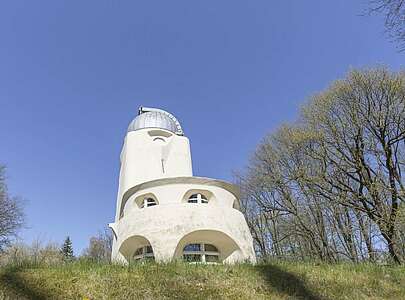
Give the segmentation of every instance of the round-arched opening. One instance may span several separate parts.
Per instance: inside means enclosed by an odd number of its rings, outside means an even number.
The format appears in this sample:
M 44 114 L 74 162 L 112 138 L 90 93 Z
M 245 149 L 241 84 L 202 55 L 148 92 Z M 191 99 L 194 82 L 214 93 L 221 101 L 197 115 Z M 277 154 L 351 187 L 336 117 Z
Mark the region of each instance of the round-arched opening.
M 182 202 L 184 203 L 199 204 L 207 204 L 214 200 L 215 198 L 213 193 L 207 190 L 193 189 L 188 191 L 184 194 Z
M 154 206 L 159 204 L 155 195 L 149 193 L 147 194 L 141 195 L 137 197 L 136 196 L 135 202 L 138 208 L 141 209 L 142 209 Z
M 229 236 L 222 232 L 214 230 L 198 230 L 187 234 L 179 241 L 175 251 L 174 258 L 177 259 L 181 259 L 190 262 L 215 263 L 227 262 L 228 259 L 236 252 L 240 252 L 240 249 L 236 242 Z
M 155 137 L 153 140 L 153 142 L 159 145 L 163 145 L 167 142 L 166 141 L 164 138 L 160 137 Z
M 137 261 L 154 260 L 154 253 L 153 248 L 148 239 L 142 236 L 132 236 L 124 241 L 121 245 L 119 251 L 125 258 L 128 262 L 133 261 Z
M 200 193 L 195 193 L 190 196 L 187 201 L 189 203 L 204 204 L 208 204 L 208 200 L 206 196 L 204 194 Z

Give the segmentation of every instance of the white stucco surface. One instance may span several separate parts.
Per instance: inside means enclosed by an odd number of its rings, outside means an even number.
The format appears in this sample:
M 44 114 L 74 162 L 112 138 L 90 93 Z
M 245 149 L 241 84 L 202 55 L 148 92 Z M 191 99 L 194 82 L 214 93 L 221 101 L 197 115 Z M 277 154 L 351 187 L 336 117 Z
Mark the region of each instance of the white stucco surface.
M 189 140 L 186 136 L 178 135 L 168 130 L 156 128 L 142 128 L 127 133 L 124 142 L 120 158 L 121 164 L 115 221 L 109 224 L 114 233 L 112 260 L 127 263 L 131 260 L 137 248 L 152 245 L 155 261 L 166 261 L 183 258 L 183 249 L 187 244 L 198 243 L 205 243 L 215 245 L 218 249 L 220 262 L 231 263 L 242 261 L 256 262 L 252 238 L 243 215 L 239 210 L 238 189 L 231 184 L 223 181 L 207 178 L 193 177 Z M 188 198 L 197 192 L 207 198 L 208 203 L 188 203 Z M 147 197 L 155 200 L 157 205 L 149 207 L 141 207 Z

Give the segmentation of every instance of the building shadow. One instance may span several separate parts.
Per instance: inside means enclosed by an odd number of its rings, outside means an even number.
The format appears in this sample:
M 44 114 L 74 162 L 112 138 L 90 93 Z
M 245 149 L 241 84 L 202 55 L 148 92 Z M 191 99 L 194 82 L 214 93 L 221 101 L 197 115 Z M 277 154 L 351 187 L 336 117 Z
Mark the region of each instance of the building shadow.
M 323 300 L 327 300 L 326 298 L 322 297 L 315 292 L 310 290 L 303 280 L 297 276 L 289 272 L 283 270 L 279 267 L 275 265 L 267 264 L 258 266 L 259 270 L 263 275 L 268 284 L 279 293 L 287 295 L 293 299 Z
M 52 299 L 52 297 L 43 290 L 28 284 L 26 280 L 19 275 L 19 271 L 21 271 L 21 268 L 10 268 L 3 271 L 0 275 L 0 285 L 2 285 L 8 295 L 9 299 L 26 299 L 39 300 Z

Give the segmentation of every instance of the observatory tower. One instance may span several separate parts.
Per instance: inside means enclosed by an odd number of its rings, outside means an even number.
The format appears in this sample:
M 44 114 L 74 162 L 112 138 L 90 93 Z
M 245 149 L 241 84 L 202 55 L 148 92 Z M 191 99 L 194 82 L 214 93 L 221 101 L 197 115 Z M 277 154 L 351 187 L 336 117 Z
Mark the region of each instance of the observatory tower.
M 109 224 L 114 234 L 112 257 L 112 261 L 128 263 L 133 260 L 155 259 L 157 261 L 167 261 L 180 259 L 192 262 L 221 263 L 234 263 L 240 261 L 255 262 L 252 238 L 243 215 L 239 209 L 238 189 L 232 184 L 219 180 L 193 176 L 189 141 L 177 119 L 168 112 L 158 109 L 141 107 L 137 117 L 130 123 L 124 142 L 120 157 L 121 166 L 120 170 L 115 222 Z

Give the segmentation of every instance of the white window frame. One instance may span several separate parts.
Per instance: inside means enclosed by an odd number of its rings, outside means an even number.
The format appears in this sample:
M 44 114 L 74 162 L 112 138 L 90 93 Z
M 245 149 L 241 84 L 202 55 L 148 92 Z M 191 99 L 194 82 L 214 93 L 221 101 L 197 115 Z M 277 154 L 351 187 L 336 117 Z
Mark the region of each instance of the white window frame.
M 153 249 L 151 245 L 145 245 L 147 246 L 143 246 L 136 249 L 134 253 L 139 249 L 143 248 L 142 249 L 142 253 L 137 255 L 133 255 L 133 260 L 137 261 L 142 260 L 149 257 L 153 257 L 154 259 L 154 254 Z M 150 247 L 151 247 L 152 251 L 151 253 L 147 253 L 147 248 Z
M 219 258 L 220 257 L 220 253 L 217 247 L 213 244 L 207 243 L 188 243 L 190 244 L 186 244 L 183 248 L 183 258 L 184 260 L 184 255 L 200 255 L 201 257 L 201 261 L 197 262 L 188 262 L 191 263 L 201 263 L 212 264 L 216 264 L 220 262 Z M 199 244 L 200 246 L 200 250 L 198 251 L 184 251 L 184 248 L 191 244 Z M 206 259 L 206 255 L 211 255 L 216 256 L 218 257 L 218 261 L 216 262 L 207 262 Z M 218 251 L 205 251 L 205 245 L 208 244 L 214 246 Z
M 188 198 L 187 202 L 193 204 L 208 204 L 208 200 L 206 196 L 201 193 L 194 193 Z M 190 200 L 196 200 L 197 202 L 198 203 L 192 202 L 190 202 Z M 192 196 L 195 196 L 193 195 L 197 195 L 197 198 L 192 198 Z
M 145 197 L 143 200 L 143 201 L 140 206 L 141 209 L 153 206 L 158 205 L 157 201 L 154 198 L 150 197 Z M 153 202 L 147 200 L 151 200 L 149 199 L 153 200 Z M 155 204 L 152 204 L 153 203 Z

